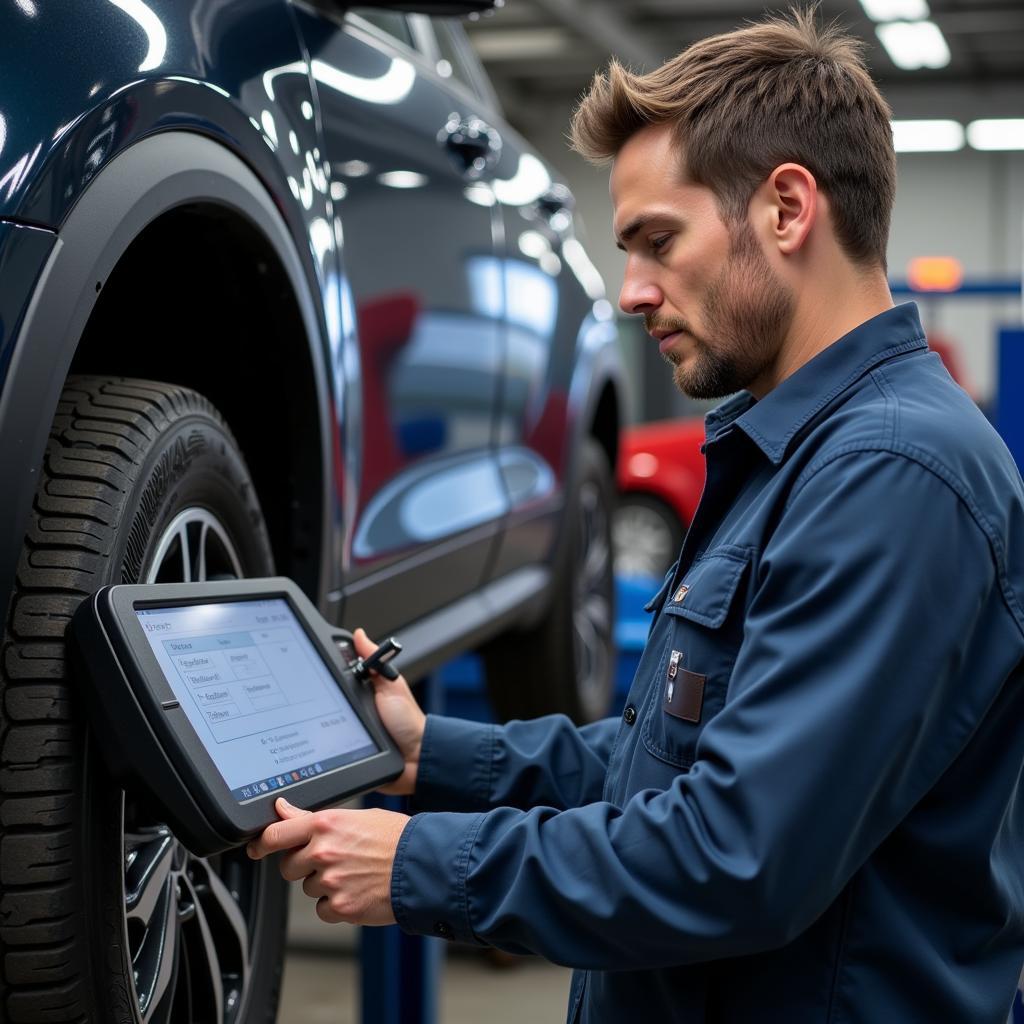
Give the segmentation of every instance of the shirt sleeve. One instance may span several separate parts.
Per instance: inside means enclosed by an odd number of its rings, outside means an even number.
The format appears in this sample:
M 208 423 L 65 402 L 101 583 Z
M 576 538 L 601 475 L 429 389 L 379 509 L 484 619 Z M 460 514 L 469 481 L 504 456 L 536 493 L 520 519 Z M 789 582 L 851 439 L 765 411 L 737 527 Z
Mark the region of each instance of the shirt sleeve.
M 1002 602 L 994 557 L 985 533 L 959 496 L 926 466 L 890 453 L 859 453 L 826 464 L 795 494 L 763 552 L 726 706 L 703 730 L 691 770 L 678 775 L 668 789 L 640 791 L 620 808 L 601 801 L 567 811 L 498 809 L 482 815 L 418 815 L 402 837 L 393 877 L 393 906 L 402 927 L 537 953 L 557 962 L 590 969 L 652 968 L 750 953 L 786 944 L 826 909 L 858 868 L 911 811 L 961 751 L 1022 654 L 1021 636 Z
M 566 716 L 554 715 L 530 721 L 514 721 L 501 726 L 430 715 L 427 720 L 421 752 L 413 809 L 423 810 L 472 811 L 504 806 L 527 808 L 542 805 L 563 809 L 600 800 L 610 751 L 620 720 L 609 719 L 583 727 L 577 727 Z

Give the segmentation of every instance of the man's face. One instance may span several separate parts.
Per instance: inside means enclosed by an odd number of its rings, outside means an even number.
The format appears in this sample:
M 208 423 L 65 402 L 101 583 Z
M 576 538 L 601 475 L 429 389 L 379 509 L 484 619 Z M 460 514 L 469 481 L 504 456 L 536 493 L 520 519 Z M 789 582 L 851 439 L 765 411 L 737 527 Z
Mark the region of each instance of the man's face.
M 681 182 L 680 157 L 667 126 L 645 128 L 630 139 L 616 158 L 611 178 L 615 235 L 628 257 L 619 303 L 625 313 L 644 315 L 646 330 L 658 340 L 661 355 L 674 366 L 674 379 L 681 391 L 695 398 L 720 398 L 744 388 L 762 392 L 792 321 L 795 298 L 770 265 L 751 226 L 745 221 L 732 225 L 722 220 L 714 194 L 706 187 Z

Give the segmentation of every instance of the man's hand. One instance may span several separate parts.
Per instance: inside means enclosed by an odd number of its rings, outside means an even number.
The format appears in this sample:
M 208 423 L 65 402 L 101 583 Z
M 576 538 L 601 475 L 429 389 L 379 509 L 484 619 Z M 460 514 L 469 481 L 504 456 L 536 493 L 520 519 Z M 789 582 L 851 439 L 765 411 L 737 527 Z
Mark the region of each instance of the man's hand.
M 393 795 L 411 795 L 415 789 L 420 753 L 426 720 L 424 715 L 403 676 L 393 682 L 374 672 L 370 677 L 375 690 L 376 708 L 385 728 L 394 740 L 405 761 L 403 773 L 393 782 L 380 788 L 380 792 Z M 353 635 L 357 654 L 366 659 L 378 646 L 368 638 L 364 630 L 356 629 Z
M 316 913 L 324 922 L 369 925 L 395 924 L 390 895 L 392 867 L 400 836 L 410 819 L 404 815 L 379 809 L 331 809 L 315 812 L 299 809 L 279 797 L 274 806 L 283 820 L 271 824 L 246 848 L 250 857 L 258 860 L 271 853 L 288 850 L 279 863 L 282 876 L 289 881 L 304 879 L 303 891 L 317 901 Z

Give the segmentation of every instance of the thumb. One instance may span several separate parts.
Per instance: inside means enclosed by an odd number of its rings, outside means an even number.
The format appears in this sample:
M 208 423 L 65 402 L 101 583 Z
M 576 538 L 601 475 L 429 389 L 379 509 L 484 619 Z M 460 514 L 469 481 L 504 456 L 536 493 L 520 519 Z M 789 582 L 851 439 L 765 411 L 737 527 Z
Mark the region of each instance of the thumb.
M 377 646 L 374 641 L 370 639 L 363 628 L 359 627 L 354 630 L 353 634 L 354 646 L 359 657 L 365 658 L 372 654 Z
M 285 819 L 290 819 L 311 814 L 312 812 L 295 806 L 290 803 L 283 797 L 279 797 L 275 803 L 275 808 L 280 818 Z

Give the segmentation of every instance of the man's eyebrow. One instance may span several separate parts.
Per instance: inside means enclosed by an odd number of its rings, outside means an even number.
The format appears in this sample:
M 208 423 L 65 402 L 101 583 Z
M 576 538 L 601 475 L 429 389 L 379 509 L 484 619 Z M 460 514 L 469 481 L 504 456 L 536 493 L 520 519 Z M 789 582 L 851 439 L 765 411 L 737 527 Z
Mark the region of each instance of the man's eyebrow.
M 638 216 L 628 223 L 623 229 L 616 240 L 616 246 L 621 250 L 625 251 L 625 243 L 627 243 L 652 220 L 655 218 L 650 215 L 644 214 Z

